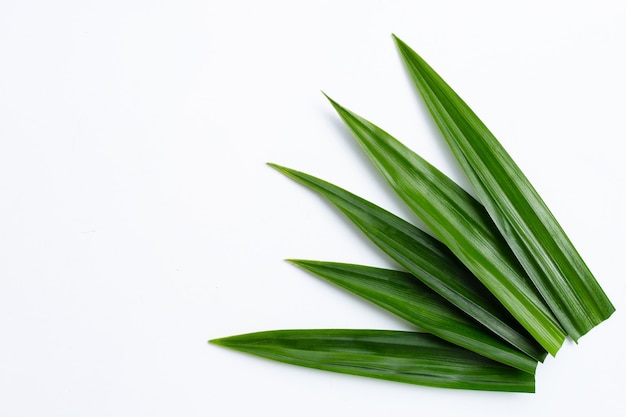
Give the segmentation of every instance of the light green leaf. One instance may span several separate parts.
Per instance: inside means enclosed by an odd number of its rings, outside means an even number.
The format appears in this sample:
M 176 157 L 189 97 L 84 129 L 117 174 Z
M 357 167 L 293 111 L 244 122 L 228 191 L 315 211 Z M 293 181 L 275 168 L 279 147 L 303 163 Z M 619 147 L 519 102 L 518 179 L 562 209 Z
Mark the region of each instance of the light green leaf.
M 474 353 L 443 341 L 429 334 L 409 332 L 377 330 L 338 330 L 283 330 L 254 333 L 212 340 L 211 343 L 281 362 L 317 369 L 394 381 L 435 387 L 478 390 L 521 392 L 534 392 L 534 376 L 530 374 L 487 359 Z
M 516 164 L 498 141 L 468 106 L 423 59 L 403 42 L 395 37 L 398 47 L 407 69 L 454 154 L 498 228 L 547 303 L 569 335 L 576 340 L 612 314 L 616 310 L 544 202 Z
M 548 352 L 554 355 L 563 343 L 565 336 L 557 321 L 541 297 L 492 221 L 483 206 L 449 178 L 386 132 L 369 122 L 330 100 L 335 109 L 352 132 L 365 152 L 395 191 L 435 234 L 474 274 Z
M 374 243 L 409 272 L 434 291 L 505 340 L 530 356 L 536 358 L 541 357 L 543 350 L 500 303 L 462 263 L 442 243 L 413 225 L 381 208 L 334 185 L 304 173 L 273 164 L 269 164 L 273 167 L 289 177 L 321 194 L 339 209 Z
M 301 260 L 289 260 L 294 264 L 322 278 L 374 303 L 408 321 L 423 330 L 449 342 L 494 360 L 530 373 L 535 373 L 537 362 L 505 342 L 419 281 L 412 274 L 405 272 L 351 264 Z

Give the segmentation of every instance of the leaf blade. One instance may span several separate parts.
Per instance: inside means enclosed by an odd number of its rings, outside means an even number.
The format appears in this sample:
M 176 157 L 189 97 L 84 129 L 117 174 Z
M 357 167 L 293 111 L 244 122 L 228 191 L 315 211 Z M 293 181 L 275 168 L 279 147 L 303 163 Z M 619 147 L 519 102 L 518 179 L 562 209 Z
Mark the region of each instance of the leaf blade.
M 254 333 L 210 340 L 214 344 L 284 363 L 335 372 L 427 386 L 445 388 L 517 392 L 534 392 L 534 376 L 527 373 L 490 360 L 427 334 L 409 332 L 373 330 L 315 329 L 311 330 L 280 330 Z
M 304 260 L 288 260 L 293 264 L 311 273 L 345 289 L 397 315 L 427 332 L 456 345 L 486 357 L 532 374 L 536 371 L 537 361 L 545 359 L 545 354 L 535 360 L 508 344 L 433 291 L 410 273 L 366 266 L 341 263 Z
M 438 74 L 414 51 L 398 38 L 394 37 L 405 65 L 418 90 L 422 96 L 448 144 L 495 223 L 547 303 L 569 335 L 576 341 L 594 327 L 609 317 L 616 310 L 543 200 L 517 165 L 499 142 L 470 108 Z
M 413 225 L 377 206 L 337 186 L 304 173 L 274 164 L 268 164 L 283 174 L 318 193 L 332 203 L 362 231 L 379 248 L 426 285 L 493 332 L 530 356 L 537 357 L 543 353 L 542 349 L 499 302 L 480 282 L 452 253 L 445 245 Z
M 343 107 L 329 98 L 331 103 L 370 159 L 395 191 L 407 204 L 431 229 L 435 234 L 474 274 L 525 328 L 554 356 L 566 338 L 556 319 L 535 288 L 531 281 L 482 205 L 441 172 L 389 134 L 377 126 Z

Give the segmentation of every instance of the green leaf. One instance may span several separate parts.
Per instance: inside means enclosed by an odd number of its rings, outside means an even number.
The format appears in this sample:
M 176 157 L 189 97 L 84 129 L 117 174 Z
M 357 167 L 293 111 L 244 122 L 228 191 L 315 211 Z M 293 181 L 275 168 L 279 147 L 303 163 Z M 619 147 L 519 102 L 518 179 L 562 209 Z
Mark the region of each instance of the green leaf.
M 555 355 L 565 339 L 565 335 L 548 307 L 544 302 L 482 205 L 449 178 L 386 132 L 329 99 L 340 116 L 352 132 L 365 152 L 395 191 L 435 234 L 476 276 L 546 350 Z
M 494 360 L 530 373 L 535 373 L 537 362 L 505 342 L 419 281 L 412 274 L 405 272 L 351 264 L 301 260 L 288 260 L 294 264 L 324 279 L 368 300 L 393 313 L 424 330 L 442 339 Z
M 321 194 L 342 212 L 376 245 L 408 271 L 434 291 L 508 342 L 533 358 L 540 358 L 544 351 L 537 343 L 471 272 L 439 241 L 408 222 L 371 203 L 332 184 L 301 172 L 273 164 L 269 164 L 287 176 Z
M 493 220 L 547 303 L 569 335 L 576 340 L 612 314 L 616 310 L 544 202 L 516 164 L 495 137 L 467 105 L 423 59 L 403 42 L 395 38 L 398 47 L 407 69 L 454 154 Z
M 443 341 L 429 334 L 409 332 L 377 330 L 283 330 L 253 333 L 213 340 L 209 342 L 225 347 L 281 362 L 323 370 L 433 387 L 514 392 L 534 392 L 534 376 L 530 374 L 487 359 L 474 353 Z

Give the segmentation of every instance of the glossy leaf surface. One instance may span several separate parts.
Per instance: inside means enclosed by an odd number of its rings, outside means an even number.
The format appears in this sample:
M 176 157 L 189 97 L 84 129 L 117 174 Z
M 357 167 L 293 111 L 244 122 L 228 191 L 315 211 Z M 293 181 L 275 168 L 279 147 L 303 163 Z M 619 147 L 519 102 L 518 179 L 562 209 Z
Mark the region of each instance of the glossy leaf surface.
M 379 306 L 417 326 L 423 330 L 449 342 L 465 348 L 486 357 L 533 374 L 538 362 L 508 344 L 440 296 L 407 272 L 350 264 L 304 260 L 289 260 L 294 264 Z
M 503 306 L 455 256 L 444 244 L 408 222 L 379 207 L 332 184 L 301 172 L 272 164 L 270 165 L 289 177 L 319 193 L 327 199 L 349 218 L 369 239 L 409 272 L 434 291 L 505 340 L 530 356 L 536 358 L 541 357 L 544 351 Z
M 431 229 L 440 240 L 454 253 L 533 336 L 544 348 L 554 355 L 563 343 L 565 335 L 558 322 L 542 298 L 482 205 L 450 179 L 414 152 L 383 130 L 331 100 L 332 104 L 372 162 L 395 191 L 407 204 Z
M 534 376 L 530 374 L 490 360 L 467 350 L 448 343 L 426 333 L 379 330 L 317 330 L 282 330 L 254 333 L 212 340 L 212 343 L 258 356 L 290 364 L 329 371 L 434 387 L 515 392 L 534 392 Z
M 448 144 L 495 223 L 547 303 L 569 335 L 576 340 L 612 314 L 616 310 L 544 202 L 517 165 L 500 143 L 469 107 L 435 71 L 416 53 L 397 37 L 396 42 L 407 69 Z

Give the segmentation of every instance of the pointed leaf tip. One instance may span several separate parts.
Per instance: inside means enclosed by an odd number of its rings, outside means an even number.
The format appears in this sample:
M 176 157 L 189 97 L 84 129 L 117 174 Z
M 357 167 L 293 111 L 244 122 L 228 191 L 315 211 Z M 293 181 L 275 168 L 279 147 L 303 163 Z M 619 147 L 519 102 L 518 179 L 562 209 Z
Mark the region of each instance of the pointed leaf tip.
M 236 350 L 240 350 L 240 347 L 245 345 L 247 341 L 245 335 L 236 335 L 234 336 L 230 336 L 219 338 L 209 340 L 208 343 L 227 348 Z
M 326 98 L 337 112 L 341 112 L 342 110 L 346 111 L 345 110 L 342 106 L 329 96 L 324 93 L 324 95 Z
M 392 36 L 395 43 L 398 48 L 403 49 L 408 48 L 408 45 L 401 39 L 394 34 Z
M 312 261 L 307 261 L 296 259 L 285 259 L 285 261 L 292 265 L 306 270 L 308 264 L 314 262 Z
M 223 339 L 219 338 L 217 339 L 212 339 L 207 342 L 210 344 L 212 344 L 220 346 L 224 346 L 224 344 L 222 342 Z
M 289 173 L 291 170 L 283 166 L 276 164 L 277 163 L 268 162 L 267 165 L 272 168 L 286 175 L 289 175 Z

